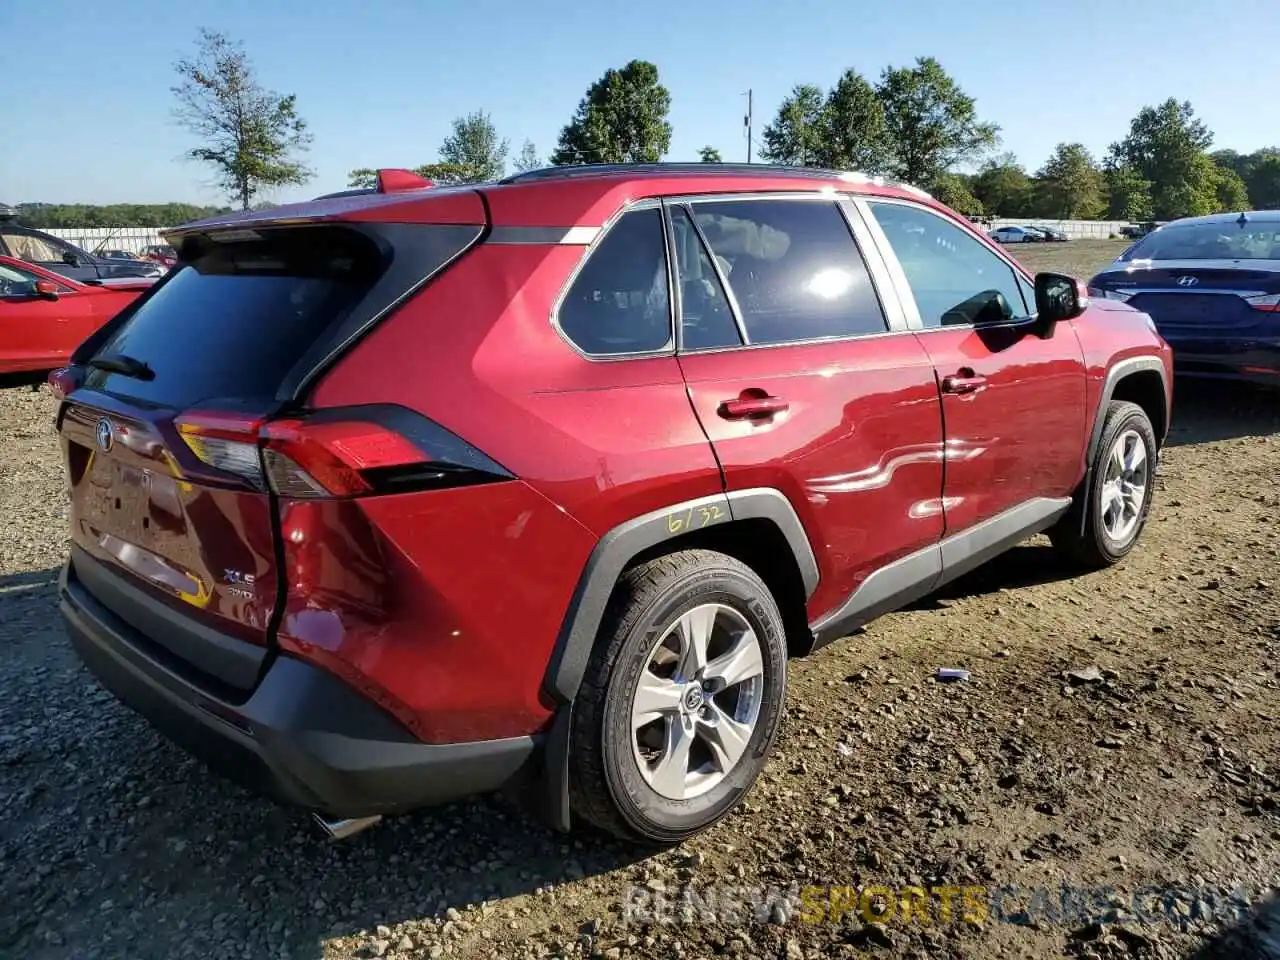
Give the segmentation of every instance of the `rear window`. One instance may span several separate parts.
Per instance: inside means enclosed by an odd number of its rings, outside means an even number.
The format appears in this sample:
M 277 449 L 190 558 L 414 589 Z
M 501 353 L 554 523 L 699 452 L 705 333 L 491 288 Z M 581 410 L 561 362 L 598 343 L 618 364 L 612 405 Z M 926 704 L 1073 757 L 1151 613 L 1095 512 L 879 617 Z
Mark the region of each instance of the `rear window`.
M 210 398 L 273 398 L 288 373 L 323 333 L 346 316 L 368 291 L 383 270 L 383 257 L 375 241 L 351 229 L 325 227 L 263 231 L 261 239 L 209 245 L 189 263 L 183 265 L 95 350 L 95 355 L 122 354 L 146 363 L 154 372 L 154 379 L 145 380 L 99 370 L 90 370 L 86 385 L 179 408 Z
M 1223 221 L 1225 222 L 1172 225 L 1150 233 L 1122 255 L 1119 260 L 1192 260 L 1247 259 L 1280 260 L 1280 222 Z

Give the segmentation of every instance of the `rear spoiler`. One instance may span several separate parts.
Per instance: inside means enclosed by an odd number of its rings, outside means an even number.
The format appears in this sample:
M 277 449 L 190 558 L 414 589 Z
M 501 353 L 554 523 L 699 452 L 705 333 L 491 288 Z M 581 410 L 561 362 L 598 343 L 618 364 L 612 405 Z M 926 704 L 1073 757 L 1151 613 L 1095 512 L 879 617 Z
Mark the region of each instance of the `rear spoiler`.
M 393 193 L 428 188 L 435 186 L 433 181 L 417 174 L 410 170 L 398 168 L 381 168 L 376 171 L 377 187 L 367 188 L 358 188 L 321 195 L 313 199 L 321 200 L 361 195 Z

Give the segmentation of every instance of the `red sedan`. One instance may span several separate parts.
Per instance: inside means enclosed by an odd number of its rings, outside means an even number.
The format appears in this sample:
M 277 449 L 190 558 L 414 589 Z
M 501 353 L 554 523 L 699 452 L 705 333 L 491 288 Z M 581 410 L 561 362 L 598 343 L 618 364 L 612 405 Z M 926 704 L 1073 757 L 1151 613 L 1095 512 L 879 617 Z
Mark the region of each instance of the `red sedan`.
M 53 273 L 27 262 L 0 255 L 0 375 L 46 371 L 64 364 L 78 344 L 154 283 L 155 278 L 132 278 L 85 284 Z

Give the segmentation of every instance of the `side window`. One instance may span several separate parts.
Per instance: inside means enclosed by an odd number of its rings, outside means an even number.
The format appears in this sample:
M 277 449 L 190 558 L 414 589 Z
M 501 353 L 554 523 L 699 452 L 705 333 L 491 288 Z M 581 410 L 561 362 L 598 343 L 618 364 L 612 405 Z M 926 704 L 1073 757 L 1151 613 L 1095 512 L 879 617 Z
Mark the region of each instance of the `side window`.
M 38 278 L 35 274 L 4 264 L 0 264 L 0 298 L 22 298 L 34 296 L 36 282 Z
M 681 331 L 682 348 L 688 350 L 740 346 L 742 341 L 733 312 L 711 259 L 695 227 L 687 208 L 677 205 L 671 212 L 676 273 L 680 283 Z M 729 265 L 726 261 L 720 261 L 721 272 L 727 272 Z
M 560 304 L 557 317 L 561 331 L 586 354 L 598 356 L 623 355 L 661 350 L 671 344 L 671 311 L 661 211 L 653 207 L 624 214 L 593 249 Z
M 984 310 L 990 311 L 998 294 L 1011 317 L 1025 317 L 1030 311 L 1024 302 L 1018 276 L 1009 265 L 969 233 L 940 216 L 915 206 L 895 203 L 871 202 L 870 207 L 899 261 L 916 301 L 925 328 L 972 324 Z
M 5 231 L 0 236 L 13 257 L 30 262 L 44 263 L 61 261 L 62 251 L 51 242 L 38 235 L 14 231 Z
M 888 326 L 870 277 L 846 221 L 834 202 L 799 200 L 738 200 L 706 202 L 694 206 L 694 216 L 724 272 L 741 316 L 750 343 L 778 343 L 886 332 Z

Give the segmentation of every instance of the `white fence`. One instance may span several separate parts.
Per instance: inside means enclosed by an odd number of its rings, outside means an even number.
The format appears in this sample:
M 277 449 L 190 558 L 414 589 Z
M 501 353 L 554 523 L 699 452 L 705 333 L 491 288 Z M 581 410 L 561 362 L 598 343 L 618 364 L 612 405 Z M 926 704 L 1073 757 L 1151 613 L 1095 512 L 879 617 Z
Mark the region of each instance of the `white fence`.
M 993 230 L 1006 226 L 1018 226 L 1039 225 L 1059 229 L 1072 239 L 1107 239 L 1113 236 L 1119 237 L 1121 229 L 1132 224 L 1128 221 L 1095 221 L 1071 220 L 993 218 L 986 230 Z
M 124 250 L 134 253 L 140 253 L 146 246 L 165 243 L 159 232 L 161 228 L 141 227 L 104 227 L 100 228 L 53 228 L 43 231 L 68 241 L 89 252 L 100 250 Z

